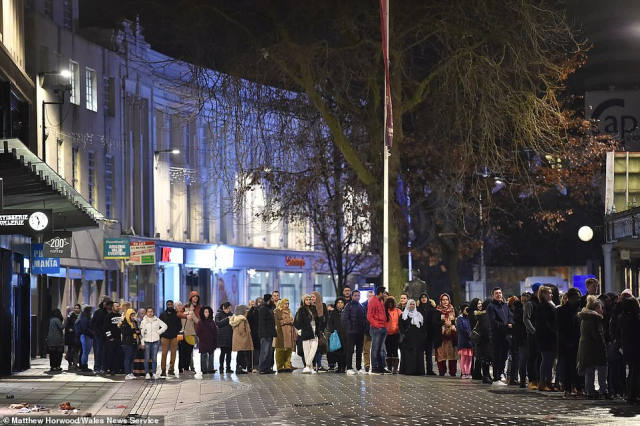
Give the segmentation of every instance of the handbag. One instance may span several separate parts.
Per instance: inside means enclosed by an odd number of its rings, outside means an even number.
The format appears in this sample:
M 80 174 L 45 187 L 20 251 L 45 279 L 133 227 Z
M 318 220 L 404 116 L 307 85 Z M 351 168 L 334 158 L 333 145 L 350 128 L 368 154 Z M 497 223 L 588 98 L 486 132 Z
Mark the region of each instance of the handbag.
M 331 334 L 329 340 L 329 352 L 334 352 L 339 350 L 343 347 L 342 346 L 337 330 L 334 330 Z

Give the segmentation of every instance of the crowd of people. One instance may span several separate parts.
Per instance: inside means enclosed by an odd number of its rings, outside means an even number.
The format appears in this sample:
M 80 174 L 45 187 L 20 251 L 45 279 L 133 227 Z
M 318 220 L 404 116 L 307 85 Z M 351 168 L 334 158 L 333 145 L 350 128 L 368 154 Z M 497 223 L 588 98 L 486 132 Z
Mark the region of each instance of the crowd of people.
M 94 374 L 125 374 L 125 380 L 144 374 L 147 379 L 155 378 L 157 354 L 161 350 L 160 379 L 194 371 L 192 352 L 197 345 L 200 356 L 200 373 L 215 374 L 214 352 L 219 349 L 218 368 L 220 373 L 286 373 L 294 370 L 291 360 L 294 351 L 302 358 L 303 374 L 326 372 L 379 375 L 388 374 L 457 376 L 459 366 L 461 379 L 497 385 L 512 385 L 544 392 L 564 391 L 566 397 L 606 398 L 623 397 L 630 403 L 637 403 L 640 389 L 640 339 L 636 338 L 640 325 L 640 305 L 630 292 L 599 294 L 600 286 L 597 280 L 589 278 L 585 296 L 575 287 L 561 295 L 556 286 L 535 284 L 531 291 L 505 300 L 501 288 L 494 288 L 490 299 L 462 303 L 456 311 L 449 294 L 442 294 L 436 302 L 423 292 L 415 301 L 403 292 L 397 300 L 380 287 L 363 295 L 347 286 L 333 304 L 325 304 L 319 291 L 303 295 L 296 310 L 288 299 L 281 299 L 278 290 L 236 307 L 224 301 L 215 312 L 210 306 L 201 306 L 199 294 L 193 291 L 186 304 L 169 300 L 158 318 L 151 307 L 134 311 L 129 302 L 120 304 L 105 298 L 94 313 L 91 307 L 75 306 L 65 320 L 58 309 L 52 313 L 47 340 L 52 371 L 59 371 L 65 348 L 69 369 L 88 372 L 88 356 L 94 351 Z M 235 370 L 232 369 L 231 353 L 236 352 Z

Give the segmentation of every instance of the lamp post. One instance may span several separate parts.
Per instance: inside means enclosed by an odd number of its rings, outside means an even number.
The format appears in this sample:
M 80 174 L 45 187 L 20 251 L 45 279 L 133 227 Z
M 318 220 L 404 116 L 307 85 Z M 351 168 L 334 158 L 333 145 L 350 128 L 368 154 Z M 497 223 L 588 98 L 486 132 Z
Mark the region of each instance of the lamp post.
M 161 150 L 155 150 L 154 153 L 154 168 L 157 169 L 158 165 L 158 158 L 160 154 L 164 154 L 164 153 L 173 155 L 177 155 L 181 153 L 179 149 L 163 149 Z
M 46 128 L 46 105 L 64 105 L 64 90 L 63 90 L 59 101 L 42 101 L 42 110 L 41 114 L 42 118 L 42 159 L 45 164 L 46 162 L 46 141 L 47 137 Z M 54 76 L 58 76 L 69 80 L 72 76 L 70 70 L 64 70 L 56 72 L 42 72 L 38 74 L 40 81 L 40 86 L 43 87 L 44 85 L 45 77 L 50 75 Z

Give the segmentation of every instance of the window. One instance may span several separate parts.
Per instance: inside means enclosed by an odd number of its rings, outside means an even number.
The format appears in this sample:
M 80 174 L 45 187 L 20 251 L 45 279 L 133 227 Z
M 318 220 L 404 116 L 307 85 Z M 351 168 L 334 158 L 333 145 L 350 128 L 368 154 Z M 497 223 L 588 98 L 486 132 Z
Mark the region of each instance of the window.
M 70 80 L 71 89 L 70 96 L 70 101 L 72 104 L 79 105 L 80 103 L 80 82 L 79 67 L 78 62 L 70 61 L 69 66 L 69 70 L 71 75 Z
M 91 205 L 95 206 L 95 153 L 92 151 L 88 151 L 87 156 L 88 154 L 88 169 L 87 167 L 88 175 L 88 200 Z
M 79 151 L 77 146 L 72 147 L 72 184 L 74 188 L 74 189 L 78 190 L 79 176 L 79 166 L 78 155 Z
M 103 108 L 104 112 L 110 116 L 115 116 L 115 83 L 114 78 L 106 77 L 106 75 L 103 79 Z
M 97 111 L 97 78 L 96 71 L 92 69 L 87 67 L 85 77 L 86 75 L 85 87 L 86 85 L 86 108 L 92 111 Z
M 113 157 L 110 155 L 106 155 L 105 160 L 105 168 L 104 172 L 105 186 L 105 212 L 107 218 L 112 218 L 113 210 L 113 175 L 114 177 L 113 168 Z
M 53 0 L 44 0 L 44 14 L 50 18 L 53 19 Z
M 64 28 L 70 31 L 74 30 L 73 29 L 73 5 L 72 0 L 63 0 L 63 24 Z
M 314 279 L 314 291 L 318 291 L 322 296 L 323 302 L 328 303 L 333 303 L 336 298 L 336 293 L 334 285 L 333 280 L 330 274 L 326 274 L 316 273 Z
M 270 273 L 267 271 L 261 271 L 249 270 L 249 288 L 250 298 L 254 300 L 258 297 L 262 297 L 267 292 L 270 290 L 269 286 L 270 278 L 269 280 Z

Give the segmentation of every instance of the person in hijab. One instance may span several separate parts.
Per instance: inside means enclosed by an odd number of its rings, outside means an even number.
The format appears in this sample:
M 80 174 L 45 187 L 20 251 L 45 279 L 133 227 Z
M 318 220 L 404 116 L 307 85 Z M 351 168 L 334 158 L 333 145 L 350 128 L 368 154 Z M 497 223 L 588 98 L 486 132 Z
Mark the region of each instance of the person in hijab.
M 54 309 L 51 314 L 46 342 L 50 360 L 50 372 L 61 372 L 62 368 L 60 367 L 64 351 L 63 318 L 60 309 Z
M 322 365 L 322 355 L 327 352 L 327 340 L 324 332 L 326 328 L 328 316 L 327 306 L 323 302 L 322 296 L 317 290 L 311 293 L 311 311 L 315 314 L 318 339 L 317 349 L 315 352 L 315 356 L 313 360 L 313 365 L 318 372 L 323 372 L 327 370 Z
M 232 314 L 231 302 L 225 301 L 220 305 L 215 317 L 215 324 L 217 327 L 217 345 L 220 349 L 219 362 L 219 367 L 221 375 L 225 371 L 228 373 L 232 373 L 231 364 L 232 340 L 233 331 L 229 323 L 229 320 Z M 226 358 L 226 370 L 224 369 L 225 363 Z
M 201 311 L 201 319 L 196 325 L 196 334 L 198 337 L 198 345 L 200 356 L 200 364 L 202 374 L 212 374 L 216 372 L 214 365 L 214 353 L 218 344 L 217 335 L 218 337 L 218 332 L 214 318 L 214 314 L 213 309 L 209 306 L 205 306 Z M 221 374 L 223 365 L 221 362 L 220 366 Z
M 435 375 L 433 368 L 433 348 L 440 346 L 441 328 L 440 314 L 436 309 L 436 305 L 434 301 L 428 297 L 428 293 L 421 293 L 417 301 L 417 308 L 423 318 L 423 326 L 425 330 L 425 336 L 423 352 L 426 363 L 426 375 Z
M 296 343 L 296 333 L 293 324 L 294 320 L 291 313 L 289 300 L 284 298 L 279 300 L 274 311 L 277 336 L 274 341 L 276 366 L 278 372 L 289 372 L 293 371 L 293 367 L 291 363 L 291 356 Z
M 436 308 L 440 314 L 440 320 L 442 321 L 441 332 L 441 342 L 436 351 L 436 359 L 440 376 L 444 376 L 446 372 L 448 363 L 450 376 L 455 376 L 457 371 L 457 354 L 455 348 L 457 341 L 457 332 L 455 324 L 456 316 L 455 310 L 451 303 L 449 294 L 443 293 L 440 297 L 440 303 Z
M 416 300 L 410 299 L 407 302 L 400 318 L 399 325 L 401 336 L 400 350 L 401 354 L 399 372 L 400 374 L 411 375 L 425 375 L 424 352 L 424 347 L 427 334 L 423 315 L 417 308 Z
M 482 377 L 482 383 L 492 385 L 493 381 L 490 375 L 490 366 L 493 360 L 493 344 L 491 322 L 486 312 L 487 307 L 491 300 L 487 300 L 483 302 L 479 301 L 476 311 L 474 313 L 476 324 L 474 328 L 475 331 L 472 335 L 473 350 L 476 361 L 479 363 Z M 476 337 L 474 340 L 474 333 Z
M 245 374 L 251 371 L 253 365 L 252 356 L 254 349 L 252 335 L 252 330 L 246 317 L 247 309 L 247 305 L 239 305 L 235 307 L 234 315 L 230 318 L 229 323 L 233 330 L 232 341 L 232 351 L 237 352 L 236 359 L 236 374 Z
M 120 321 L 119 326 L 121 329 L 121 343 L 124 356 L 125 381 L 137 378 L 133 373 L 133 365 L 137 350 L 140 332 L 136 318 L 136 312 L 130 308 L 125 313 L 124 321 Z
M 259 328 L 258 311 L 261 306 L 263 302 L 262 297 L 257 297 L 253 306 L 251 306 L 245 315 L 249 326 L 251 330 L 251 336 L 253 345 L 252 364 L 252 372 L 257 373 L 259 365 L 260 345 L 260 338 L 258 332 Z

